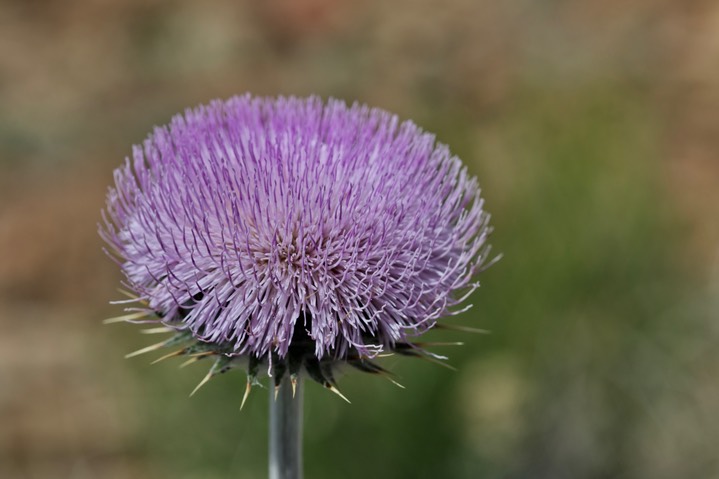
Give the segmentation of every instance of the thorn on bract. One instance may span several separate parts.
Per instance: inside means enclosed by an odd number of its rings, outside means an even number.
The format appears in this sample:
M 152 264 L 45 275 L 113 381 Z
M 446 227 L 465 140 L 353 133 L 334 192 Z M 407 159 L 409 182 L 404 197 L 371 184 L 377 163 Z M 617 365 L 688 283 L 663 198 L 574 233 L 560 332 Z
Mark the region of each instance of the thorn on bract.
M 465 326 L 447 324 L 443 324 L 437 323 L 434 327 L 438 329 L 442 329 L 446 330 L 462 332 L 466 333 L 483 334 L 491 334 L 491 331 L 484 329 Z
M 290 378 L 292 390 L 292 395 L 293 399 L 294 399 L 296 395 L 297 381 L 297 376 L 296 374 L 292 374 Z
M 253 381 L 252 380 L 248 375 L 247 382 L 245 392 L 243 396 L 240 408 L 240 410 L 242 410 L 245 404 L 251 390 Z
M 393 378 L 397 376 L 390 371 L 367 359 L 358 359 L 348 361 L 350 365 L 361 371 L 371 374 L 382 376 L 400 388 L 405 389 L 405 387 Z
M 431 347 L 454 346 L 462 346 L 466 343 L 462 342 L 413 342 L 412 345 L 422 348 Z
M 126 354 L 125 357 L 127 359 L 143 354 L 154 351 L 166 346 L 166 342 L 162 342 L 154 344 L 133 352 Z
M 435 358 L 434 357 L 423 354 L 416 356 L 418 357 L 429 362 L 439 365 L 443 367 L 452 371 L 457 371 L 457 368 L 447 363 Z
M 189 359 L 180 364 L 178 368 L 183 368 L 189 365 L 199 361 L 207 356 L 208 356 L 214 353 L 206 353 L 202 355 L 194 355 Z
M 326 384 L 325 387 L 340 397 L 348 403 L 351 404 L 351 401 L 342 394 L 335 386 L 330 384 Z
M 214 376 L 218 374 L 222 373 L 229 369 L 229 365 L 231 361 L 231 359 L 225 356 L 220 356 L 215 362 L 210 369 L 207 374 L 189 395 L 192 396 L 205 384 Z
M 381 375 L 398 387 L 402 389 L 407 389 L 403 385 L 395 380 L 389 376 L 385 375 Z
M 141 334 L 157 334 L 173 332 L 174 330 L 170 328 L 166 327 L 162 327 L 152 328 L 141 330 L 140 331 Z
M 212 368 L 207 374 L 193 390 L 190 394 L 189 396 L 191 397 L 204 385 L 212 378 L 214 372 Z
M 185 353 L 186 349 L 187 348 L 183 348 L 183 349 L 178 350 L 165 355 L 151 362 L 151 364 L 155 364 L 167 359 L 174 357 L 183 355 Z
M 143 318 L 152 314 L 148 312 L 135 312 L 137 313 L 132 313 L 110 318 L 103 320 L 103 324 L 111 324 L 125 322 L 130 322 L 133 320 Z

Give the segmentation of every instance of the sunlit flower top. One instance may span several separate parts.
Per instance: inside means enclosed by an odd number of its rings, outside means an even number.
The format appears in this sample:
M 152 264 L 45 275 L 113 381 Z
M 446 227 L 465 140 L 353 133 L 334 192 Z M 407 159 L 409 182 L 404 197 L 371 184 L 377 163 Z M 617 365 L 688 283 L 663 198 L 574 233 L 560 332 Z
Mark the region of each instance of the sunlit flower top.
M 292 354 L 292 345 L 302 343 L 306 354 L 322 359 L 370 358 L 382 351 L 407 347 L 409 339 L 434 327 L 440 318 L 457 312 L 461 303 L 477 285 L 474 278 L 487 257 L 488 214 L 484 211 L 477 182 L 447 147 L 415 125 L 382 110 L 315 98 L 260 98 L 244 95 L 198 107 L 173 118 L 169 125 L 157 128 L 115 174 L 115 187 L 109 190 L 105 220 L 100 231 L 127 278 L 127 286 L 142 304 L 134 319 L 157 321 L 229 357 L 244 356 L 272 364 Z

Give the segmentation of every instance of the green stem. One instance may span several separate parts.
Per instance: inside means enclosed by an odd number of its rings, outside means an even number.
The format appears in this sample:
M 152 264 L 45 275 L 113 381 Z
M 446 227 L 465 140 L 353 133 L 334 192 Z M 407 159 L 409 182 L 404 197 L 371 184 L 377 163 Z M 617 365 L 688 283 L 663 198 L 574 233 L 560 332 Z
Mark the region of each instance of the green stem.
M 302 399 L 303 387 L 301 379 L 297 378 L 293 398 L 293 389 L 289 377 L 285 376 L 275 397 L 275 391 L 270 388 L 269 461 L 269 479 L 302 479 Z

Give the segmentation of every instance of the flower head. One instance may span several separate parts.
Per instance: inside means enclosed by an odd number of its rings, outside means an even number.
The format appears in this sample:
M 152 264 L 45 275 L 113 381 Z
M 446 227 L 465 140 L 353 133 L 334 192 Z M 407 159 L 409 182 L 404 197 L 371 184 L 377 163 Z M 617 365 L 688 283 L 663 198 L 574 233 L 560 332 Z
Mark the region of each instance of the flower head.
M 241 359 L 248 360 L 252 378 L 262 363 L 276 376 L 303 369 L 330 388 L 332 362 L 347 362 L 370 373 L 385 371 L 368 360 L 385 350 L 425 356 L 425 352 L 410 340 L 438 325 L 439 318 L 453 314 L 476 285 L 473 279 L 487 259 L 488 220 L 476 181 L 448 148 L 416 125 L 381 110 L 331 100 L 326 103 L 317 98 L 260 98 L 244 95 L 186 111 L 152 133 L 115 174 L 115 187 L 110 189 L 101 233 L 127 278 L 126 284 L 138 304 L 123 320 L 158 322 L 176 335 L 161 345 L 185 345 L 177 354 L 216 355 L 215 372 L 231 367 Z

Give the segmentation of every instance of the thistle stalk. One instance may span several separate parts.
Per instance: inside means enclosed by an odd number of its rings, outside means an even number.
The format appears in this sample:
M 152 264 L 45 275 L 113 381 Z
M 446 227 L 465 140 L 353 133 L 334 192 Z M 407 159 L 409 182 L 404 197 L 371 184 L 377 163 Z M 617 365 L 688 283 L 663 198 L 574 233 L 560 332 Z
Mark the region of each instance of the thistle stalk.
M 290 377 L 285 377 L 277 391 L 270 389 L 269 398 L 269 479 L 302 479 L 302 401 L 303 387 L 302 380 L 298 378 L 291 384 Z

